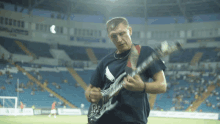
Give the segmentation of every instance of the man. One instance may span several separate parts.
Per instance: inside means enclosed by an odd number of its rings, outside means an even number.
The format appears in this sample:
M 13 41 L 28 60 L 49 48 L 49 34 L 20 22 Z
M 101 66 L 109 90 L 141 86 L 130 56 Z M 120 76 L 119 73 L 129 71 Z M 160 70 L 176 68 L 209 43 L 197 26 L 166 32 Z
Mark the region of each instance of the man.
M 35 95 L 35 92 L 33 91 L 31 91 L 31 95 Z
M 69 80 L 65 79 L 64 78 L 63 83 L 68 83 L 68 81 Z
M 116 98 L 119 103 L 116 107 L 107 113 L 105 113 L 99 120 L 98 118 L 97 124 L 111 124 L 115 123 L 126 124 L 147 124 L 147 117 L 149 116 L 150 108 L 147 95 L 146 93 L 157 94 L 166 92 L 166 82 L 163 70 L 166 68 L 164 64 L 161 60 L 157 61 L 152 63 L 149 68 L 144 71 L 141 75 L 137 75 L 133 77 L 128 76 L 123 79 L 124 83 L 122 91 L 118 92 Z M 107 86 L 114 83 L 114 81 L 119 75 L 123 73 L 126 66 L 130 50 L 133 44 L 131 38 L 132 33 L 132 29 L 129 25 L 127 19 L 121 17 L 117 17 L 110 20 L 106 23 L 108 35 L 111 40 L 117 48 L 114 52 L 108 55 L 101 60 L 91 78 L 90 84 L 85 93 L 86 99 L 90 102 L 97 103 L 102 97 L 100 92 L 103 87 Z M 137 65 L 140 65 L 143 61 L 145 59 L 151 55 L 155 51 L 151 47 L 147 46 L 142 46 L 140 55 L 138 60 Z M 147 83 L 149 81 L 149 77 L 153 79 L 153 82 Z
M 47 87 L 48 82 L 47 84 L 46 80 L 43 85 L 45 86 L 43 87 Z
M 56 106 L 56 101 L 54 101 L 52 105 L 51 112 L 48 116 L 51 117 L 51 114 L 54 114 L 54 118 L 56 118 L 56 111 L 55 104 Z
M 22 101 L 20 101 L 20 106 L 21 112 L 23 115 L 23 110 L 24 106 Z
M 57 89 L 61 89 L 60 85 L 56 85 L 56 87 Z
M 220 109 L 220 102 L 218 102 L 217 105 L 218 109 Z
M 32 107 L 33 111 L 35 108 L 34 104 Z

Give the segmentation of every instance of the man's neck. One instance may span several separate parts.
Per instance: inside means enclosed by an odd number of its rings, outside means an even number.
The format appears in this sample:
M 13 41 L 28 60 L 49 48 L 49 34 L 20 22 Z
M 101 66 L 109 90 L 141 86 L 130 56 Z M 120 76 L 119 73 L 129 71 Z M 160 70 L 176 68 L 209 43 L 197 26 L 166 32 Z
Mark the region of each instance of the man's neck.
M 117 49 L 116 54 L 119 54 L 123 52 L 119 52 Z
M 130 47 L 130 49 L 122 51 L 117 50 L 116 53 L 116 54 L 120 54 L 131 49 Z

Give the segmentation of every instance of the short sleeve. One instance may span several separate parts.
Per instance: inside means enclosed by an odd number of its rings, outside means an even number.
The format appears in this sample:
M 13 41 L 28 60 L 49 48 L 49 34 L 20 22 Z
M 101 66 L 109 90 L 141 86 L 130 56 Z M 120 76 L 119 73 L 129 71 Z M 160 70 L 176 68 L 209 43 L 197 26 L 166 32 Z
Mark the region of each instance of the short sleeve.
M 164 61 L 163 61 L 160 59 L 157 60 L 150 64 L 149 69 L 148 67 L 147 71 L 149 75 L 149 77 L 153 78 L 151 77 L 155 76 L 153 75 L 160 71 L 162 70 L 165 71 L 166 67 Z M 151 48 L 150 48 L 152 52 L 150 53 L 156 52 Z
M 153 75 L 162 70 L 165 71 L 166 67 L 164 63 L 160 58 L 159 60 L 155 61 L 152 62 L 149 66 L 144 73 L 146 74 L 144 75 L 150 78 L 154 77 L 153 76 Z M 139 58 L 140 60 L 138 63 L 139 66 L 144 60 L 147 60 L 145 59 L 149 57 L 153 54 L 152 53 L 156 52 L 150 47 L 148 46 L 142 46 L 141 50 L 141 54 Z
M 92 75 L 90 82 L 90 84 L 96 87 L 98 87 L 102 88 L 103 83 L 102 82 L 102 77 L 100 72 L 101 70 L 100 69 L 100 65 L 102 64 L 99 64 L 96 69 Z
M 160 71 L 162 70 L 165 71 L 166 67 L 164 63 L 164 62 L 160 59 L 156 61 L 151 64 L 148 70 L 147 70 L 150 77 L 152 78 L 154 75 L 155 74 Z

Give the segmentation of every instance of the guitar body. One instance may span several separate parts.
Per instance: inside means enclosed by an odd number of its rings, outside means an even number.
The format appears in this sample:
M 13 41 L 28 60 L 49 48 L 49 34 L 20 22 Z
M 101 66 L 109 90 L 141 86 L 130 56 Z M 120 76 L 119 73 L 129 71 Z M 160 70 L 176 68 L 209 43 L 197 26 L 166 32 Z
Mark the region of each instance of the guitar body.
M 95 124 L 98 120 L 98 119 L 102 117 L 103 114 L 113 109 L 118 103 L 118 101 L 116 99 L 117 96 L 114 96 L 110 98 L 109 97 L 108 95 L 103 95 L 103 98 L 97 103 L 99 104 L 93 103 L 92 102 L 89 108 L 88 114 L 87 117 L 88 115 L 88 120 L 89 124 Z M 121 84 L 123 79 L 126 75 L 125 71 L 124 73 L 123 73 L 117 78 L 113 84 L 108 87 L 102 88 L 106 90 L 101 90 L 101 93 L 105 94 L 109 94 L 109 91 L 114 90 L 114 88 L 120 84 L 120 82 Z
M 126 72 L 124 72 L 116 79 L 114 83 L 109 86 L 106 86 L 101 90 L 102 98 L 97 104 L 95 103 L 91 103 L 88 114 L 88 120 L 89 124 L 96 124 L 96 123 L 104 114 L 105 113 L 111 110 L 117 106 L 118 102 L 115 95 L 118 92 L 123 88 L 123 86 L 122 84 L 124 83 L 122 79 L 127 75 Z M 160 58 L 168 55 L 177 50 L 180 50 L 181 48 L 181 44 L 178 42 L 174 44 L 169 44 L 165 41 L 160 44 L 162 45 L 155 49 L 155 53 L 153 53 L 140 64 L 135 70 L 130 73 L 131 72 L 128 72 L 131 77 L 136 76 L 134 75 L 140 74 L 149 67 L 150 64 L 154 61 L 160 59 Z
M 111 98 L 110 98 L 106 104 L 102 105 L 102 104 L 100 101 L 98 104 L 92 103 L 90 106 L 88 116 L 88 120 L 89 124 L 95 124 L 102 115 L 115 107 L 118 103 L 118 101 L 114 100 L 113 101 L 114 97 L 113 97 Z

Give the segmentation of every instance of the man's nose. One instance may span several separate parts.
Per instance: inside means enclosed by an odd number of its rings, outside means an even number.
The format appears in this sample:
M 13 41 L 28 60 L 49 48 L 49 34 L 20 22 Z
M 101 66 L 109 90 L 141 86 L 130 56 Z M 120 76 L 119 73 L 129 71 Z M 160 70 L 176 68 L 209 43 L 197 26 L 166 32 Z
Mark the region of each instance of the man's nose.
M 119 35 L 117 35 L 117 42 L 120 42 L 118 43 L 122 42 L 122 37 Z

